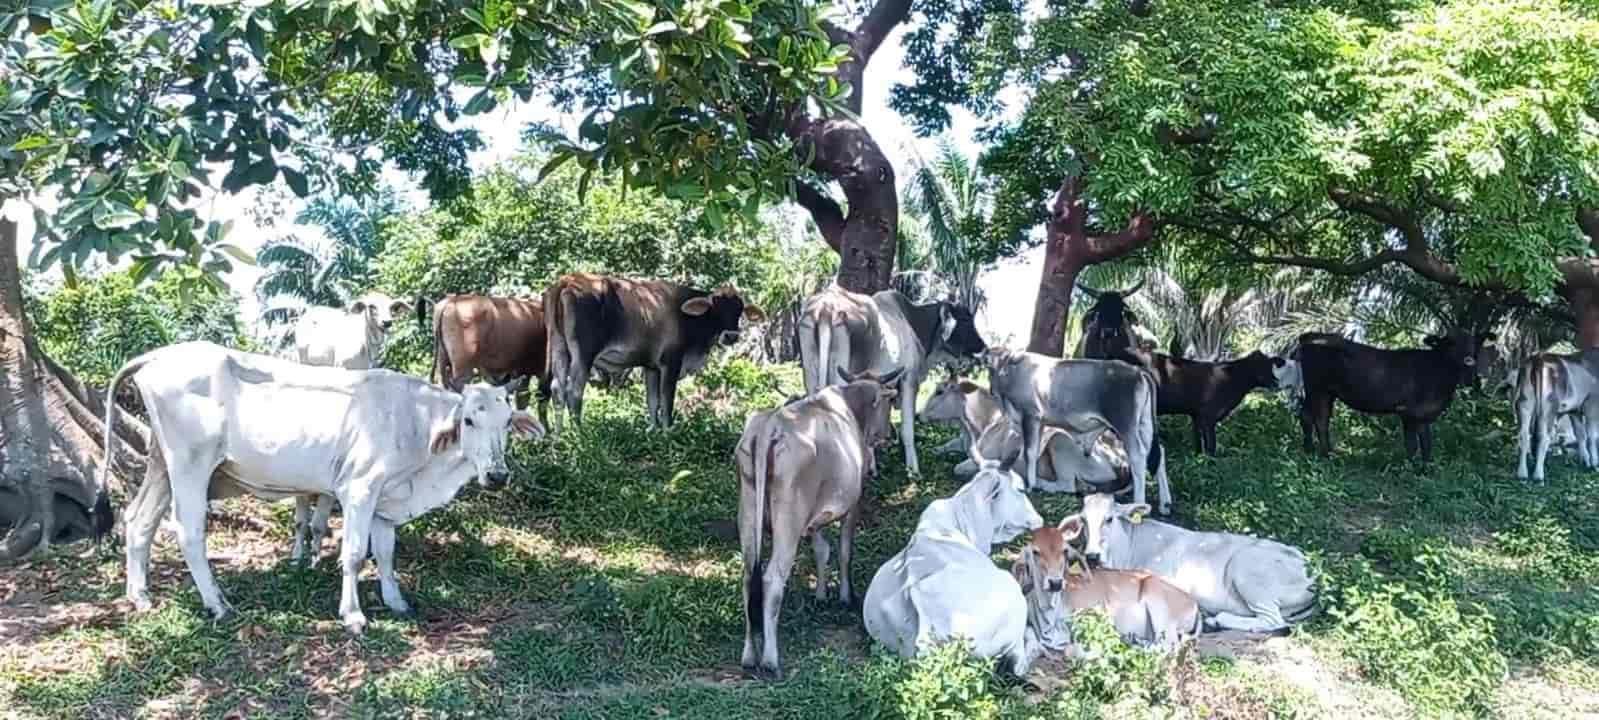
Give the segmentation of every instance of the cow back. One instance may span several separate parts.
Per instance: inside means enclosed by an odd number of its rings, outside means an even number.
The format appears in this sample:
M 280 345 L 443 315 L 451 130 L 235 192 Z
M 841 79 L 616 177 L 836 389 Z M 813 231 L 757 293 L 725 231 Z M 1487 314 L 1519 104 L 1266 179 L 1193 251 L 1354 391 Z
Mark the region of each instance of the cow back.
M 545 375 L 547 334 L 543 298 L 518 298 L 471 295 L 454 295 L 439 303 L 435 311 L 441 340 L 460 372 L 475 368 L 493 376 L 528 375 L 541 378 Z
M 1302 336 L 1298 352 L 1306 395 L 1329 394 L 1358 411 L 1372 413 L 1394 413 L 1422 419 L 1434 419 L 1449 406 L 1461 377 L 1461 370 L 1446 351 L 1435 349 L 1381 349 L 1339 337 L 1319 335 Z

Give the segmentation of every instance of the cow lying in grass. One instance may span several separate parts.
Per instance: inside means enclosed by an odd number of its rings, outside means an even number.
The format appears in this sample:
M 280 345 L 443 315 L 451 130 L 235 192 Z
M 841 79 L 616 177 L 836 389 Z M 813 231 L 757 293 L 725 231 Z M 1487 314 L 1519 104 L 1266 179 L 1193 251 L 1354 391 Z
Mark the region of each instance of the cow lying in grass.
M 1069 516 L 1057 526 L 1038 529 L 1011 568 L 1028 601 L 1029 627 L 1044 648 L 1058 652 L 1066 650 L 1073 642 L 1071 624 L 1073 613 L 1093 609 L 1104 610 L 1123 639 L 1129 643 L 1170 649 L 1201 632 L 1201 615 L 1196 601 L 1180 589 L 1150 572 L 1103 569 L 1092 571 L 1084 565 L 1082 574 L 1069 573 L 1069 554 L 1076 554 L 1069 544 L 1083 532 L 1081 517 Z
M 1096 563 L 1113 570 L 1144 570 L 1162 577 L 1194 598 L 1205 616 L 1206 628 L 1261 632 L 1279 632 L 1312 615 L 1316 601 L 1303 552 L 1275 541 L 1228 533 L 1192 531 L 1142 517 L 1150 512 L 1147 503 L 1121 504 L 1105 493 L 1085 496 L 1079 521 L 1086 530 L 1085 556 L 1090 566 Z

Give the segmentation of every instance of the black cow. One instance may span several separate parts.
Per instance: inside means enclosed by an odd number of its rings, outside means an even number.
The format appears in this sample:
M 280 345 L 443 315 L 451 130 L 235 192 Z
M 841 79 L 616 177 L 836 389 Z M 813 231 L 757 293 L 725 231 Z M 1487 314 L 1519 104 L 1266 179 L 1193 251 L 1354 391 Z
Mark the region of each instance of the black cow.
M 1426 336 L 1427 349 L 1383 350 L 1332 334 L 1312 333 L 1300 336 L 1296 355 L 1303 378 L 1305 396 L 1300 415 L 1306 452 L 1314 452 L 1312 429 L 1320 440 L 1320 453 L 1325 456 L 1332 451 L 1329 427 L 1334 398 L 1357 411 L 1370 414 L 1398 414 L 1403 424 L 1407 456 L 1413 458 L 1419 450 L 1423 463 L 1431 461 L 1433 422 L 1449 407 L 1457 387 L 1470 384 L 1475 378 L 1477 352 L 1482 343 L 1495 337 L 1489 332 L 1475 337 L 1457 330 L 1446 336 Z
M 1137 349 L 1130 327 L 1137 322 L 1136 316 L 1127 306 L 1125 301 L 1136 293 L 1144 283 L 1143 278 L 1126 291 L 1099 291 L 1079 283 L 1077 287 L 1095 301 L 1083 318 L 1083 333 L 1075 357 L 1086 359 L 1110 359 L 1118 357 L 1122 351 Z
M 1137 353 L 1119 359 L 1138 362 L 1151 370 L 1157 381 L 1157 413 L 1161 415 L 1188 415 L 1192 422 L 1198 451 L 1216 456 L 1216 426 L 1234 410 L 1250 390 L 1258 388 L 1270 390 L 1279 389 L 1292 369 L 1291 361 L 1281 357 L 1272 357 L 1256 351 L 1240 359 L 1227 362 L 1210 362 L 1182 359 L 1159 353 Z

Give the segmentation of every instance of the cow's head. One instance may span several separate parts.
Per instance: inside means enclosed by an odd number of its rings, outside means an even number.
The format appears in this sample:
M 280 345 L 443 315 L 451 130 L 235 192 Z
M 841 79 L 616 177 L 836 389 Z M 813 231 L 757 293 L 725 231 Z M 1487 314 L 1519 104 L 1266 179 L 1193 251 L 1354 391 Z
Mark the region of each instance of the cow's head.
M 1477 378 L 1478 351 L 1484 343 L 1491 341 L 1496 337 L 1493 333 L 1484 333 L 1474 336 L 1470 333 L 1456 330 L 1446 335 L 1428 335 L 1422 341 L 1439 356 L 1447 367 L 1456 372 L 1456 385 L 1469 385 Z
M 968 395 L 982 389 L 974 383 L 951 374 L 947 380 L 936 387 L 934 392 L 925 403 L 917 414 L 917 419 L 935 422 L 958 422 L 964 419 Z
M 356 299 L 348 308 L 351 313 L 365 316 L 369 324 L 387 332 L 397 317 L 402 317 L 410 312 L 411 306 L 407 301 L 394 299 L 384 294 L 373 292 Z
M 976 357 L 987 351 L 987 346 L 976 329 L 973 313 L 968 309 L 955 303 L 943 302 L 940 305 L 940 345 L 945 353 L 958 358 Z
M 1069 544 L 1081 534 L 1081 518 L 1074 515 L 1063 519 L 1059 525 L 1042 527 L 1035 531 L 1028 545 L 1023 548 L 1022 557 L 1013 568 L 1013 572 L 1022 586 L 1024 593 L 1036 588 L 1049 593 L 1057 593 L 1063 590 L 1068 572 L 1068 552 L 1075 552 Z
M 1135 348 L 1129 327 L 1138 323 L 1136 315 L 1128 308 L 1126 300 L 1134 295 L 1142 286 L 1144 282 L 1142 278 L 1126 291 L 1100 291 L 1078 283 L 1077 287 L 1095 301 L 1084 316 L 1084 329 L 1091 333 L 1091 338 L 1104 353 L 1116 350 Z
M 1293 382 L 1297 374 L 1297 362 L 1284 357 L 1267 355 L 1257 350 L 1236 361 L 1232 365 L 1233 371 L 1243 376 L 1252 387 L 1256 387 L 1273 390 L 1289 387 L 1284 381 Z
M 684 301 L 680 309 L 687 316 L 701 319 L 710 324 L 713 332 L 717 333 L 716 341 L 723 345 L 734 345 L 741 337 L 741 319 L 755 324 L 764 320 L 766 315 L 757 307 L 744 302 L 737 289 L 729 284 L 707 295 L 694 297 Z
M 989 541 L 996 544 L 1006 542 L 1024 533 L 1040 528 L 1044 523 L 1027 496 L 1021 475 L 1004 468 L 1014 462 L 1015 456 L 999 459 L 987 459 L 978 453 L 977 448 L 982 442 L 980 437 L 971 447 L 970 454 L 980 470 L 965 486 L 978 493 L 981 501 L 987 505 L 992 525 L 992 535 Z M 994 431 L 1001 423 L 995 423 L 985 434 Z
M 1086 535 L 1084 554 L 1089 565 L 1101 563 L 1113 568 L 1124 568 L 1126 563 L 1118 561 L 1131 544 L 1131 530 L 1134 525 L 1143 522 L 1143 517 L 1149 514 L 1150 507 L 1147 503 L 1125 504 L 1117 503 L 1111 494 L 1094 494 L 1084 497 L 1082 512 L 1076 517 L 1079 530 Z
M 463 388 L 460 400 L 441 428 L 435 428 L 429 448 L 435 454 L 443 453 L 458 445 L 466 460 L 473 464 L 479 484 L 492 489 L 503 485 L 510 475 L 505 458 L 506 437 L 511 431 L 527 439 L 538 439 L 546 433 L 535 417 L 514 407 L 514 397 L 522 380 L 503 386 L 484 383 L 472 383 Z
M 892 407 L 898 396 L 900 379 L 905 371 L 900 368 L 880 376 L 867 372 L 852 374 L 840 366 L 837 371 L 846 384 L 841 390 L 848 405 L 855 414 L 863 429 L 863 435 L 868 447 L 874 446 L 889 436 L 891 428 L 888 423 L 889 414 L 887 410 Z

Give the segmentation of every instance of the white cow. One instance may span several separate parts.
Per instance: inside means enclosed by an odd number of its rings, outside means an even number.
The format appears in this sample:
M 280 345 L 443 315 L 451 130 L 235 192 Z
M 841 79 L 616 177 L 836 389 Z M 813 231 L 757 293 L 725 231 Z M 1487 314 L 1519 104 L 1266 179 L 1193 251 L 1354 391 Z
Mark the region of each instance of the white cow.
M 924 511 L 907 546 L 878 569 L 865 595 L 863 613 L 866 630 L 873 638 L 904 657 L 911 657 L 936 644 L 960 637 L 969 640 L 975 653 L 983 657 L 1004 658 L 1013 673 L 1024 676 L 1040 649 L 1027 640 L 1027 603 L 1014 577 L 996 566 L 990 557 L 992 546 L 1042 526 L 1042 520 L 1027 498 L 1019 474 L 1001 469 L 1002 461 L 982 459 L 979 473 L 952 497 L 935 501 Z
M 1142 517 L 1150 512 L 1147 503 L 1119 504 L 1107 493 L 1085 497 L 1080 519 L 1087 531 L 1085 555 L 1090 564 L 1097 562 L 1112 570 L 1147 570 L 1192 596 L 1204 614 L 1206 627 L 1257 632 L 1279 632 L 1313 614 L 1316 603 L 1304 555 L 1299 549 L 1269 540 L 1229 533 L 1197 532 Z
M 1515 406 L 1518 422 L 1518 479 L 1529 479 L 1528 457 L 1530 452 L 1535 460 L 1531 477 L 1541 483 L 1545 481 L 1545 460 L 1552 446 L 1557 446 L 1562 442 L 1560 421 L 1565 420 L 1564 433 L 1571 433 L 1579 457 L 1587 468 L 1599 467 L 1599 349 L 1568 355 L 1544 353 L 1533 356 L 1523 366 L 1518 376 L 1515 394 Z
M 529 438 L 543 435 L 543 428 L 527 413 L 515 410 L 505 388 L 473 383 L 458 394 L 415 378 L 383 370 L 361 371 L 315 367 L 194 341 L 159 349 L 133 359 L 116 374 L 107 391 L 106 452 L 113 451 L 114 397 L 119 385 L 131 375 L 149 415 L 152 434 L 148 472 L 126 518 L 127 596 L 138 610 L 150 607 L 146 577 L 151 540 L 169 506 L 176 518 L 184 557 L 205 606 L 220 619 L 229 609 L 212 575 L 205 552 L 207 499 L 249 493 L 269 500 L 312 493 L 337 497 L 344 508 L 346 521 L 342 547 L 343 583 L 339 615 L 347 630 L 359 634 L 367 624 L 358 602 L 357 579 L 370 543 L 385 604 L 399 614 L 410 612 L 394 577 L 395 527 L 447 502 L 474 476 L 485 488 L 502 485 L 509 475 L 503 454 L 509 430 Z M 110 513 L 106 492 L 110 463 L 106 463 L 95 512 Z
M 353 302 L 347 310 L 325 307 L 310 307 L 297 319 L 294 329 L 296 359 L 305 364 L 363 370 L 378 367 L 388 332 L 395 318 L 410 312 L 411 305 L 376 292 L 364 295 Z M 297 561 L 303 559 L 306 545 L 312 549 L 311 563 L 318 561 L 323 541 L 331 535 L 329 520 L 333 507 L 333 497 L 317 496 L 314 517 L 311 511 L 311 496 L 296 497 L 295 536 L 291 557 Z
M 851 292 L 834 285 L 806 299 L 801 309 L 798 332 L 806 393 L 813 393 L 824 386 L 842 384 L 839 368 L 857 374 L 868 372 L 881 376 L 902 368 L 899 387 L 902 442 L 909 474 L 920 476 L 914 437 L 915 402 L 920 385 L 934 365 L 977 356 L 987 348 L 975 328 L 971 311 L 958 305 L 944 301 L 915 305 L 897 290 L 886 290 L 870 295 Z

